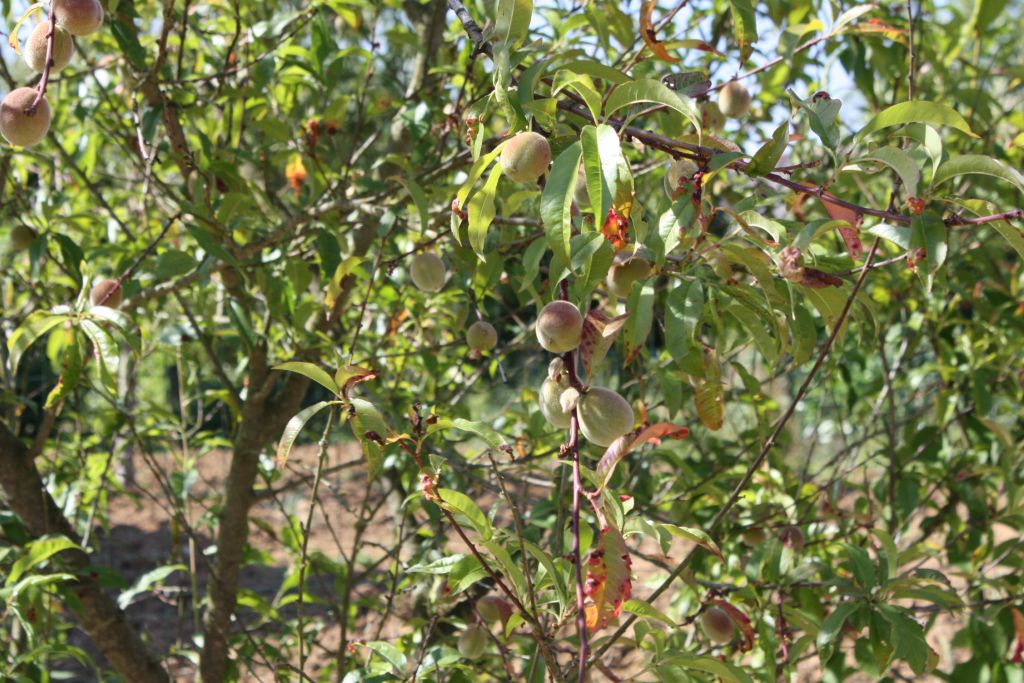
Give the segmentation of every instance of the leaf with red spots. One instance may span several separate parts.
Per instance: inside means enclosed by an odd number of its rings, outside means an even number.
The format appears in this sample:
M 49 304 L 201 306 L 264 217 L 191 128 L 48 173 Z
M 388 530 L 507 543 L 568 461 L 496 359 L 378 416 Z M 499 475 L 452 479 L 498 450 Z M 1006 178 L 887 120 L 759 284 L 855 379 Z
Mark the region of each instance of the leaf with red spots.
M 587 561 L 588 573 L 583 591 L 592 603 L 585 608 L 587 627 L 595 630 L 604 628 L 621 613 L 623 603 L 631 596 L 631 560 L 623 538 L 618 529 L 607 525 L 601 531 L 600 544 L 592 550 Z
M 606 486 L 612 475 L 616 466 L 629 452 L 643 444 L 649 442 L 659 446 L 663 438 L 681 439 L 689 435 L 689 429 L 684 426 L 666 422 L 660 422 L 643 427 L 637 435 L 628 434 L 612 443 L 607 449 L 595 469 L 599 480 L 598 493 Z
M 595 370 L 602 362 L 628 318 L 628 314 L 609 319 L 606 314 L 595 308 L 589 312 L 585 318 L 580 349 L 582 360 L 587 376 L 592 376 Z

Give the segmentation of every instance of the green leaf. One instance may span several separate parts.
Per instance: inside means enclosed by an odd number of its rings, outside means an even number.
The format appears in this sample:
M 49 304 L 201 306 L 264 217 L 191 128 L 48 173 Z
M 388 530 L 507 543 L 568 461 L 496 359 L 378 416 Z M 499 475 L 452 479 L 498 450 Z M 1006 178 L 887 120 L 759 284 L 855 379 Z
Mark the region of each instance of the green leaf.
M 924 631 L 920 624 L 900 608 L 885 604 L 879 604 L 877 610 L 890 625 L 893 643 L 896 652 L 896 656 L 906 661 L 916 675 L 924 674 L 928 664 L 930 648 L 925 640 Z
M 510 46 L 514 47 L 527 37 L 532 15 L 533 7 L 533 0 L 498 0 L 494 33 L 496 39 Z
M 187 571 L 186 565 L 180 564 L 172 564 L 159 567 L 148 572 L 139 577 L 131 587 L 120 594 L 117 599 L 118 605 L 122 610 L 127 608 L 136 602 L 138 596 L 148 592 L 152 586 L 156 585 L 162 582 L 169 576 L 175 572 L 180 571 Z
M 58 325 L 69 318 L 64 315 L 56 315 L 42 311 L 36 311 L 28 316 L 25 320 L 10 336 L 7 343 L 10 365 L 12 373 L 16 373 L 22 356 L 29 347 L 37 340 Z
M 665 317 L 666 347 L 673 359 L 679 361 L 689 353 L 691 345 L 694 341 L 700 319 L 703 313 L 704 305 L 703 285 L 698 279 L 688 284 L 683 283 L 670 290 L 667 296 L 665 306 Z
M 577 141 L 563 151 L 555 160 L 541 197 L 541 214 L 548 245 L 560 263 L 567 268 L 571 267 L 570 244 L 572 230 L 571 210 L 581 153 L 581 144 Z
M 740 49 L 740 63 L 745 62 L 750 56 L 753 50 L 753 44 L 757 41 L 758 37 L 754 7 L 750 0 L 729 0 L 734 36 Z
M 76 550 L 84 552 L 79 545 L 66 537 L 61 535 L 47 535 L 32 542 L 28 547 L 28 552 L 17 560 L 12 566 L 5 582 L 5 586 L 13 586 L 25 573 L 41 564 L 54 555 L 67 550 Z
M 419 218 L 421 232 L 426 231 L 430 224 L 428 199 L 422 187 L 416 182 L 411 173 L 407 170 L 405 176 L 395 176 L 395 180 L 401 183 L 405 188 L 413 201 L 415 207 Z M 328 270 L 333 273 L 333 268 Z
M 890 167 L 898 174 L 909 196 L 916 197 L 921 174 L 916 162 L 905 152 L 898 147 L 888 146 L 879 148 L 856 160 L 856 163 L 867 162 L 878 162 Z
M 819 630 L 816 641 L 821 657 L 821 661 L 825 662 L 831 658 L 832 649 L 847 620 L 860 609 L 860 602 L 849 601 L 839 604 L 827 617 Z
M 627 613 L 633 614 L 639 617 L 656 620 L 661 622 L 671 627 L 675 628 L 677 624 L 661 611 L 647 602 L 637 599 L 629 599 L 623 603 L 622 610 Z
M 889 127 L 912 123 L 922 123 L 940 126 L 947 126 L 959 130 L 972 137 L 979 137 L 970 130 L 968 122 L 957 112 L 947 105 L 928 101 L 915 100 L 899 103 L 887 108 L 871 119 L 868 124 L 857 133 L 855 140 L 859 141 L 872 133 Z
M 456 554 L 441 558 L 425 564 L 420 563 L 406 568 L 404 573 L 419 573 L 435 575 L 447 575 L 462 564 L 467 555 L 461 554 Z
M 314 363 L 293 361 L 280 364 L 272 368 L 275 370 L 292 372 L 300 374 L 318 383 L 328 389 L 332 394 L 337 395 L 341 390 L 329 373 Z
M 474 501 L 464 494 L 450 489 L 440 488 L 438 492 L 444 507 L 451 512 L 461 514 L 470 522 L 477 532 L 486 540 L 492 537 L 493 531 L 489 521 Z
M 748 174 L 754 176 L 763 176 L 773 171 L 786 149 L 789 138 L 789 121 L 787 120 L 777 127 L 770 140 L 763 145 L 755 154 L 747 169 Z
M 752 679 L 744 670 L 732 664 L 713 657 L 684 654 L 675 654 L 659 661 L 659 665 L 677 666 L 707 673 L 717 677 L 727 683 L 751 683 Z
M 383 459 L 383 445 L 376 440 L 368 436 L 371 432 L 381 439 L 386 439 L 389 432 L 388 426 L 378 408 L 372 403 L 364 399 L 353 398 L 350 402 L 355 414 L 350 416 L 350 420 L 354 434 L 360 441 L 363 453 L 367 460 L 369 480 L 374 479 L 378 472 Z
M 285 428 L 278 445 L 276 457 L 278 468 L 282 468 L 286 463 L 291 449 L 295 441 L 307 422 L 315 415 L 323 409 L 331 405 L 336 405 L 338 401 L 322 401 L 310 406 L 306 407 L 290 419 Z
M 699 529 L 686 527 L 665 523 L 658 525 L 665 529 L 674 536 L 680 537 L 690 541 L 704 548 L 716 556 L 720 559 L 725 560 L 721 551 L 710 535 Z
M 642 79 L 618 86 L 614 92 L 608 97 L 606 104 L 606 114 L 610 115 L 620 109 L 636 103 L 647 102 L 664 105 L 682 114 L 700 131 L 700 117 L 695 108 L 691 99 L 682 97 L 658 80 L 650 79 Z
M 495 164 L 484 186 L 471 197 L 468 204 L 469 240 L 471 247 L 481 260 L 485 260 L 484 253 L 487 232 L 496 214 L 495 197 L 498 183 L 503 174 L 500 164 Z
M 389 664 L 396 675 L 401 676 L 405 675 L 408 662 L 406 656 L 392 644 L 382 641 L 371 641 L 364 645 L 367 649 L 371 650 L 379 655 Z
M 995 159 L 984 155 L 969 154 L 955 156 L 943 163 L 933 177 L 931 183 L 933 188 L 957 176 L 969 174 L 978 174 L 996 177 L 1011 183 L 1020 191 L 1024 193 L 1024 177 L 1018 171 Z

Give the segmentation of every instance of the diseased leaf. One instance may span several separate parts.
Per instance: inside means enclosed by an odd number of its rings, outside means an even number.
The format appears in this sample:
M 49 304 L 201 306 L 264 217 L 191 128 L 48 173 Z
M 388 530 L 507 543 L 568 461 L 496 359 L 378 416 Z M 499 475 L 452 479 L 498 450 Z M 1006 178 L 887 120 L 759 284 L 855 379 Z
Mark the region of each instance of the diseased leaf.
M 588 312 L 585 318 L 580 349 L 580 355 L 587 376 L 592 376 L 600 366 L 618 335 L 622 330 L 629 316 L 627 314 L 611 319 L 601 310 L 595 308 Z
M 663 43 L 657 40 L 656 34 L 652 19 L 652 14 L 657 4 L 656 0 L 644 0 L 641 6 L 640 20 L 639 21 L 641 37 L 647 46 L 656 57 L 666 62 L 675 63 L 680 61 L 679 58 L 670 55 L 666 49 Z
M 601 491 L 609 482 L 616 466 L 626 455 L 634 449 L 648 442 L 659 444 L 662 438 L 682 439 L 689 434 L 689 429 L 684 426 L 666 422 L 659 422 L 645 427 L 636 435 L 628 434 L 615 441 L 606 450 L 596 468 L 598 483 L 597 490 Z
M 694 401 L 698 416 L 704 426 L 713 431 L 721 429 L 724 423 L 724 404 L 725 398 L 723 385 L 717 379 L 707 381 L 699 381 L 695 389 Z
M 864 248 L 859 236 L 859 228 L 862 218 L 860 214 L 853 210 L 828 200 L 830 198 L 837 199 L 834 195 L 825 192 L 820 198 L 824 207 L 832 219 L 846 221 L 851 227 L 847 228 L 839 227 L 839 231 L 846 245 L 851 258 L 856 262 L 863 254 Z
M 730 7 L 733 26 L 733 33 L 740 51 L 740 63 L 745 62 L 752 53 L 754 44 L 758 38 L 754 5 L 748 0 L 730 0 Z
M 631 560 L 622 535 L 616 527 L 606 526 L 602 529 L 599 543 L 591 552 L 587 562 L 587 577 L 583 591 L 591 603 L 586 608 L 586 622 L 588 628 L 596 630 L 604 628 L 621 613 L 623 604 L 631 596 Z

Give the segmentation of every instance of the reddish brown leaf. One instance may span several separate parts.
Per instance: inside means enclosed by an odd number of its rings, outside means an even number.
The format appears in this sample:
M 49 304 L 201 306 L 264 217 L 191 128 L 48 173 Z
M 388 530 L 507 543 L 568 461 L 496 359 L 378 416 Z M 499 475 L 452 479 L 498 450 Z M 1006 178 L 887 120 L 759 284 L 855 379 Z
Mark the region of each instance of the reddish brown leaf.
M 684 426 L 666 422 L 659 422 L 642 428 L 636 436 L 628 434 L 612 443 L 604 453 L 596 468 L 596 472 L 600 481 L 597 490 L 600 491 L 606 486 L 612 475 L 616 466 L 629 452 L 645 443 L 660 445 L 662 438 L 682 439 L 689 434 L 689 429 Z
M 588 573 L 584 588 L 585 593 L 592 603 L 585 608 L 587 627 L 595 630 L 603 628 L 621 613 L 622 605 L 631 596 L 631 560 L 623 538 L 618 529 L 607 525 L 601 531 L 600 543 L 592 550 L 588 559 Z
M 839 228 L 840 233 L 846 245 L 851 258 L 856 261 L 862 256 L 864 248 L 859 236 L 859 227 L 862 217 L 858 212 L 830 201 L 829 198 L 836 199 L 838 198 L 825 192 L 821 198 L 822 204 L 833 220 L 843 220 L 850 224 L 851 228 Z
M 604 359 L 628 318 L 628 313 L 610 320 L 601 310 L 593 309 L 585 317 L 580 350 L 583 365 L 587 376 L 593 376 L 593 370 L 599 366 Z
M 640 30 L 641 36 L 647 46 L 655 56 L 664 61 L 672 63 L 680 62 L 679 58 L 674 57 L 670 55 L 662 43 L 657 40 L 652 18 L 652 14 L 656 4 L 656 0 L 645 0 L 642 4 L 640 18 Z
M 755 632 L 750 619 L 745 613 L 726 601 L 721 599 L 712 599 L 708 603 L 726 611 L 732 619 L 735 625 L 740 632 L 743 638 L 743 643 L 739 648 L 744 652 L 752 650 L 755 642 Z

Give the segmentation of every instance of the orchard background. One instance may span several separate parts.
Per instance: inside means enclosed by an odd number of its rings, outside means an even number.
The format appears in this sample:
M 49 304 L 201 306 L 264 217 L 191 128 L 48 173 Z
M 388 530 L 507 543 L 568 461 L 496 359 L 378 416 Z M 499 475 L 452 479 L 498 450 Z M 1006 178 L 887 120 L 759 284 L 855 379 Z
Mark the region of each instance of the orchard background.
M 2 0 L 1 93 L 30 88 L 4 101 L 0 131 L 16 144 L 0 148 L 0 676 L 5 680 L 667 681 L 882 680 L 1019 681 L 1024 675 L 1020 488 L 1024 435 L 1024 238 L 1023 4 L 1013 0 L 929 2 L 515 0 L 107 1 L 95 26 L 95 0 L 55 0 L 55 7 Z M 545 351 L 535 328 L 541 309 L 557 299 L 567 315 L 552 330 L 569 348 Z M 63 29 L 77 11 L 86 21 L 67 65 Z

